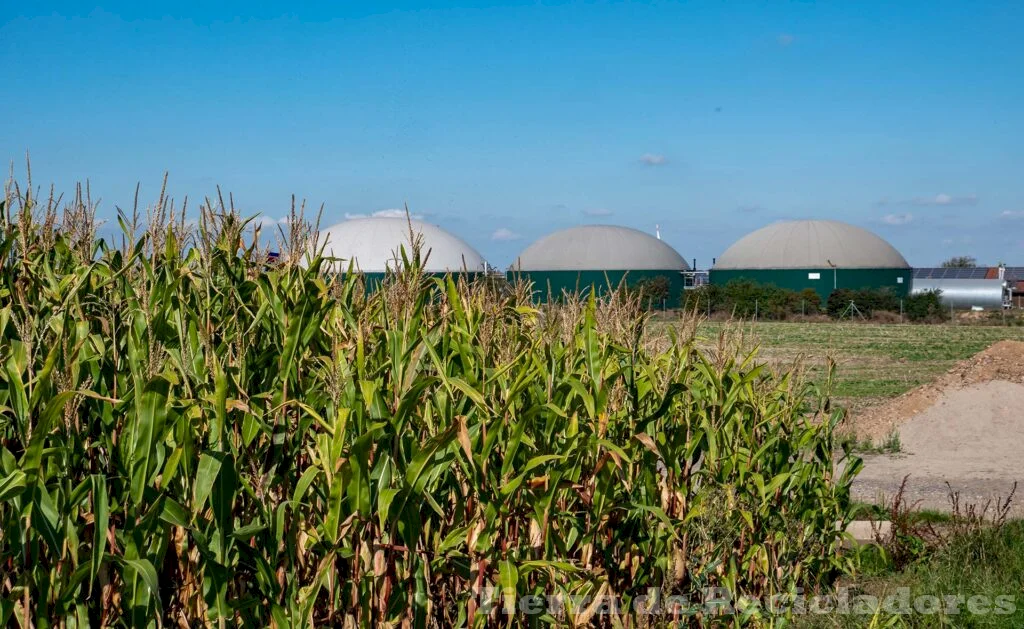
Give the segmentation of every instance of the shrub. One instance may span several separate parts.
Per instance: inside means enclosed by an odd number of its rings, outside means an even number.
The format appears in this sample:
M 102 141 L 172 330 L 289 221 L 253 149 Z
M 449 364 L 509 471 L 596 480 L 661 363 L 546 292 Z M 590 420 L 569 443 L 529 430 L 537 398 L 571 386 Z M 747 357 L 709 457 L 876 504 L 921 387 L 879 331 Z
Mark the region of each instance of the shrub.
M 722 312 L 741 318 L 752 318 L 756 316 L 761 319 L 782 320 L 794 315 L 812 315 L 820 312 L 820 298 L 812 288 L 798 292 L 768 284 L 763 284 L 742 278 L 737 278 L 723 285 L 707 285 L 687 291 L 683 297 L 684 310 L 707 314 Z
M 644 310 L 661 309 L 666 304 L 670 296 L 670 282 L 668 278 L 663 276 L 656 276 L 641 279 L 631 285 L 627 284 L 623 287 L 626 295 L 637 299 Z
M 833 318 L 839 318 L 845 313 L 850 303 L 855 297 L 855 292 L 849 289 L 835 289 L 829 296 L 826 305 L 826 310 L 828 315 Z
M 894 312 L 900 312 L 900 298 L 892 291 L 886 288 L 880 289 L 861 289 L 857 290 L 845 288 L 841 288 L 832 292 L 827 301 L 826 309 L 829 316 L 835 318 L 850 317 L 849 306 L 852 301 L 859 312 L 865 317 L 871 317 L 873 313 L 881 311 Z
M 114 250 L 71 222 L 61 226 L 56 209 L 10 193 L 0 221 L 0 535 L 0 619 L 26 626 L 152 626 L 156 624 L 266 626 L 481 625 L 484 587 L 509 597 L 620 595 L 625 615 L 641 594 L 688 595 L 710 586 L 753 597 L 824 587 L 849 566 L 840 535 L 852 515 L 848 492 L 860 461 L 837 467 L 832 438 L 842 414 L 829 411 L 825 392 L 758 366 L 755 356 L 704 355 L 689 338 L 675 338 L 657 352 L 642 342 L 644 317 L 611 300 L 533 308 L 528 290 L 497 291 L 486 282 L 424 277 L 415 260 L 367 295 L 355 274 L 327 279 L 320 255 L 306 255 L 309 229 L 294 221 L 289 246 L 269 269 L 260 246 L 246 236 L 246 224 L 227 207 L 205 208 L 198 232 L 156 219 L 140 237 L 126 218 L 125 247 Z M 500 617 L 503 625 L 560 621 L 520 616 Z M 78 202 L 66 216 L 89 215 Z M 588 625 L 585 609 L 570 619 Z
M 921 322 L 934 322 L 944 319 L 940 296 L 941 291 L 927 291 L 909 296 L 905 301 L 904 311 L 907 317 L 910 321 Z
M 817 291 L 811 288 L 805 288 L 800 292 L 801 308 L 801 314 L 812 315 L 821 313 L 821 298 Z
M 764 286 L 749 280 L 737 279 L 729 282 L 724 286 L 723 296 L 725 304 L 731 311 L 734 316 L 741 318 L 751 318 L 757 315 L 763 296 Z
M 900 308 L 900 298 L 891 290 L 887 288 L 880 289 L 862 289 L 855 291 L 855 295 L 854 300 L 858 307 L 870 313 L 881 311 L 894 312 L 899 312 Z
M 704 315 L 708 315 L 721 310 L 722 302 L 722 291 L 719 285 L 706 284 L 701 286 L 684 291 L 681 304 L 684 311 L 689 312 L 696 312 Z

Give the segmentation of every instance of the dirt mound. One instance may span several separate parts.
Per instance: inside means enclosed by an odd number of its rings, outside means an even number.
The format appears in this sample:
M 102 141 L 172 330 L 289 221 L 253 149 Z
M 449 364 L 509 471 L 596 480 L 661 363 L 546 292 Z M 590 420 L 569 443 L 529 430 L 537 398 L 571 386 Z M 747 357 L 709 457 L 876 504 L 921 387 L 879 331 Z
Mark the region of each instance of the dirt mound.
M 1005 340 L 993 345 L 972 357 L 958 363 L 934 382 L 920 386 L 880 406 L 864 409 L 854 415 L 852 424 L 858 437 L 876 440 L 883 439 L 896 428 L 932 406 L 946 393 L 981 383 L 1000 380 L 1024 385 L 1024 342 Z
M 960 385 L 999 380 L 1020 383 L 1024 383 L 1024 342 L 1005 340 L 997 343 L 977 354 L 973 357 L 959 363 L 943 376 L 943 379 L 959 380 Z

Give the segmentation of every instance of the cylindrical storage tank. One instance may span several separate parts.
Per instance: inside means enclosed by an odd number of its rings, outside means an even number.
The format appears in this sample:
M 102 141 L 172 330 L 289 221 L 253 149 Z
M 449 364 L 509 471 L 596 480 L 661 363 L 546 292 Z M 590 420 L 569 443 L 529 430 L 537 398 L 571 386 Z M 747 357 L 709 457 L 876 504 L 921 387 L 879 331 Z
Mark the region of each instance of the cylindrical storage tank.
M 834 220 L 802 220 L 779 222 L 759 229 L 738 240 L 719 257 L 710 272 L 710 282 L 721 286 L 738 278 L 798 291 L 810 288 L 816 291 L 824 302 L 833 291 L 839 288 L 856 289 L 888 289 L 900 296 L 909 295 L 912 279 L 912 270 L 902 255 L 886 241 L 865 229 Z
M 538 240 L 522 251 L 509 269 L 510 281 L 520 278 L 531 280 L 534 285 L 534 295 L 542 299 L 560 297 L 565 293 L 585 292 L 593 288 L 599 295 L 617 287 L 624 281 L 627 285 L 634 286 L 641 282 L 657 282 L 666 287 L 665 303 L 670 306 L 679 305 L 684 287 L 683 272 L 690 269 L 682 255 L 666 243 L 644 232 L 627 227 L 606 225 L 588 225 L 575 227 L 552 233 Z
M 421 237 L 423 265 L 424 272 L 435 274 L 467 272 L 474 275 L 486 272 L 486 264 L 481 255 L 469 244 L 438 226 L 406 218 L 372 217 L 347 220 L 321 231 L 318 244 L 323 247 L 325 256 L 339 259 L 330 264 L 331 270 L 343 272 L 348 270 L 350 262 L 355 270 L 366 275 L 368 279 L 381 279 L 388 270 L 396 270 L 400 265 L 402 248 L 410 259 L 413 255 L 411 238 L 417 235 Z
M 1008 289 L 1008 284 L 1005 280 L 995 279 L 919 279 L 915 278 L 913 282 L 913 294 L 939 290 L 940 301 L 946 308 L 963 309 L 981 308 L 986 310 L 1002 308 Z

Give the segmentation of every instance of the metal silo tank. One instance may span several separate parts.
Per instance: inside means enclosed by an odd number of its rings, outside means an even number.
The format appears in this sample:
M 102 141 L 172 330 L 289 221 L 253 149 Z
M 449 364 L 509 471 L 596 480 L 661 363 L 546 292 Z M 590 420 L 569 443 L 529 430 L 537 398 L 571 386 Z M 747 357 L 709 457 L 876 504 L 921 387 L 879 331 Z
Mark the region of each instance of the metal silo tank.
M 914 278 L 912 286 L 912 294 L 917 294 L 925 292 L 939 290 L 941 303 L 946 307 L 961 309 L 982 308 L 988 310 L 1002 308 L 1008 286 L 1006 280 L 994 279 L 926 279 Z

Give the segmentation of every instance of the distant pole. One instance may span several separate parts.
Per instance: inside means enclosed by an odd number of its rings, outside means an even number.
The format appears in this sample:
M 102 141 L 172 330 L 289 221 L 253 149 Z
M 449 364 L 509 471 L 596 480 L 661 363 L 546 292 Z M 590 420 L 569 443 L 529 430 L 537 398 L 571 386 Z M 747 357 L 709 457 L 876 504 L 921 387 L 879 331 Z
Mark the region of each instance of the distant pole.
M 755 311 L 754 320 L 756 321 L 758 318 L 758 301 L 759 300 L 755 299 Z
M 904 315 L 904 303 L 902 298 L 900 301 L 900 322 L 903 323 Z
M 802 299 L 801 301 L 802 315 L 806 315 L 805 304 L 805 300 Z

